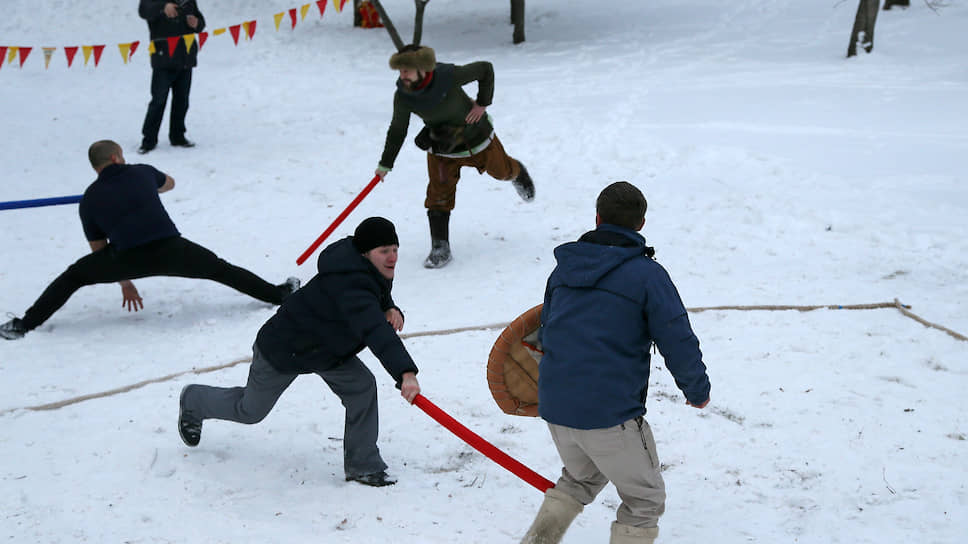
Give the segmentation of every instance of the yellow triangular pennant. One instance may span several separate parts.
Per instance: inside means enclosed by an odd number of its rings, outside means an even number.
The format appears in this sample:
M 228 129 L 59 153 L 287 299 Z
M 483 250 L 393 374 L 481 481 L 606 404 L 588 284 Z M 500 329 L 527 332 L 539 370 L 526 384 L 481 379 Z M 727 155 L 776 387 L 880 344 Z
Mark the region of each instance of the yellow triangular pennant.
M 250 22 L 243 22 L 241 25 L 243 32 L 243 36 L 247 39 L 249 39 L 249 30 Z
M 56 47 L 42 47 L 45 61 L 45 69 L 49 68 L 49 65 L 54 52 L 56 51 Z
M 300 7 L 301 20 L 304 20 L 311 6 L 311 4 L 306 4 Z
M 342 8 L 342 3 L 344 3 L 340 0 L 333 0 L 333 3 L 334 7 L 338 13 L 341 12 Z
M 186 47 L 186 51 L 191 51 L 191 48 L 194 42 L 195 42 L 196 36 L 195 34 L 187 34 L 183 36 L 183 37 Z
M 8 64 L 13 61 L 13 59 L 17 56 L 19 47 L 15 46 L 11 46 L 8 48 L 7 61 Z
M 281 12 L 274 15 L 274 19 L 275 27 L 276 31 L 278 31 L 282 20 L 285 15 L 285 12 Z
M 87 65 L 90 57 L 93 50 L 93 46 L 82 46 L 82 49 L 84 58 L 84 62 L 85 66 Z
M 120 43 L 118 45 L 120 53 L 123 59 L 124 64 L 128 64 L 131 43 Z
M 223 28 L 216 29 L 211 33 L 215 36 L 217 36 L 225 33 L 226 32 L 226 28 L 223 27 Z

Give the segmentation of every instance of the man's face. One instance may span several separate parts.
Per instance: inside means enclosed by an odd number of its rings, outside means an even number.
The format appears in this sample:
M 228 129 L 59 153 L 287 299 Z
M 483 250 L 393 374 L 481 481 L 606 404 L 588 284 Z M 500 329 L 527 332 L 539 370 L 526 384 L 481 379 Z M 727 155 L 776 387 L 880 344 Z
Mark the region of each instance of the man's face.
M 402 68 L 399 70 L 400 78 L 406 88 L 411 88 L 422 80 L 424 76 L 420 71 L 408 68 Z
M 398 257 L 398 245 L 394 245 L 380 246 L 375 248 L 364 254 L 364 255 L 385 278 L 393 280 L 395 267 Z

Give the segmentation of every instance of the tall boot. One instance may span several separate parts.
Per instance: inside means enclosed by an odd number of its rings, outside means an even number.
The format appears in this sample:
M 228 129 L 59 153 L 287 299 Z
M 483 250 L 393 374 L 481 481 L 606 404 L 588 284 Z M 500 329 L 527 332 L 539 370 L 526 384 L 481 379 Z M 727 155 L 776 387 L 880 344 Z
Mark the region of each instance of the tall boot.
M 648 528 L 631 526 L 613 522 L 611 528 L 611 533 L 610 544 L 653 544 L 658 535 L 658 527 L 652 527 Z
M 520 173 L 512 182 L 512 184 L 519 196 L 526 202 L 530 202 L 534 200 L 535 194 L 535 187 L 533 181 L 530 176 L 527 169 L 524 164 L 519 161 L 520 169 Z
M 549 488 L 545 494 L 545 498 L 530 528 L 523 538 L 520 544 L 558 544 L 568 528 L 575 518 L 583 509 L 583 505 L 566 493 L 555 488 Z
M 440 268 L 446 265 L 450 262 L 452 257 L 449 244 L 449 225 L 450 211 L 428 210 L 427 215 L 428 215 L 432 245 L 431 251 L 424 263 L 424 268 Z

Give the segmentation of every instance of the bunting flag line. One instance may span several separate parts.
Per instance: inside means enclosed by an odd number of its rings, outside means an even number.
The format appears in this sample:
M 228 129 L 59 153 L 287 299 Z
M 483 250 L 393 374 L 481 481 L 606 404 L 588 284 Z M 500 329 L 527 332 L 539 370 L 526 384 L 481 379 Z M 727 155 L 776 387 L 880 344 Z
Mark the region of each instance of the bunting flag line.
M 193 44 L 197 43 L 200 51 L 209 36 L 209 32 L 200 32 L 148 41 L 148 55 L 156 54 L 159 46 L 154 42 L 165 40 L 168 54 L 173 55 L 177 50 L 179 42 L 184 40 L 187 51 L 190 51 Z M 80 45 L 78 46 L 63 46 L 68 68 L 72 66 L 78 50 L 82 51 L 86 67 L 93 55 L 95 68 L 99 64 L 105 45 Z M 229 32 L 233 39 L 233 43 L 237 46 L 241 35 L 247 40 L 253 40 L 257 27 L 257 19 L 212 30 L 211 35 L 216 36 Z M 294 29 L 300 20 L 304 21 L 312 7 L 312 3 L 308 3 L 273 14 L 273 22 L 277 32 L 288 14 L 290 29 Z M 0 45 L 0 69 L 5 64 L 12 64 L 15 59 L 19 59 L 19 67 L 23 67 L 35 47 Z M 128 65 L 141 41 L 118 42 L 117 45 L 123 64 Z M 59 47 L 44 46 L 39 48 L 43 53 L 45 71 L 47 70 Z M 321 18 L 325 15 L 328 0 L 314 0 Z M 332 0 L 334 8 L 337 12 L 342 12 L 349 0 Z
M 55 51 L 56 51 L 56 47 L 42 47 L 43 52 L 45 64 L 45 70 L 49 69 L 49 65 L 52 57 Z

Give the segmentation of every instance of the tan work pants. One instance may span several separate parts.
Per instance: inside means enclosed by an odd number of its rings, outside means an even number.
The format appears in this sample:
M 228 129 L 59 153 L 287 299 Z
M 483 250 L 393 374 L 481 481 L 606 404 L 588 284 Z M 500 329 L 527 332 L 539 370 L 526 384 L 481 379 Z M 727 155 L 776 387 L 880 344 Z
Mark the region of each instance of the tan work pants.
M 486 173 L 497 180 L 508 181 L 516 179 L 520 172 L 520 163 L 507 154 L 498 138 L 494 136 L 491 143 L 483 150 L 474 155 L 466 157 L 443 157 L 428 153 L 427 160 L 429 178 L 425 207 L 430 210 L 451 211 L 455 208 L 456 189 L 462 167 L 469 166 L 476 168 L 480 174 Z

